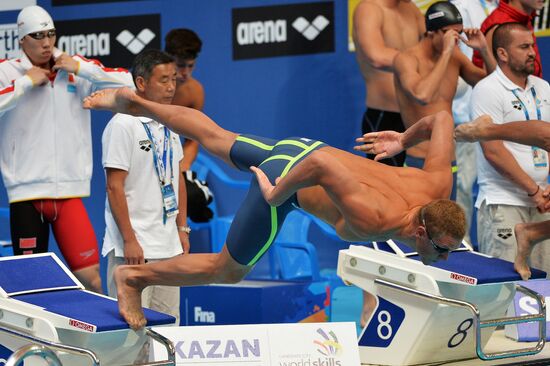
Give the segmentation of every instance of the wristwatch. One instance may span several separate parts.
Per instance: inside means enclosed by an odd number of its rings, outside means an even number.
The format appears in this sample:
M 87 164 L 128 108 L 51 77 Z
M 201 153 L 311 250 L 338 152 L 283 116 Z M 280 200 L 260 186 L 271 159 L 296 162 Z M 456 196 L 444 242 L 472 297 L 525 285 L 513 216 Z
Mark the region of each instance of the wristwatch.
M 190 234 L 191 230 L 192 229 L 188 226 L 178 226 L 178 231 L 188 233 L 186 234 Z

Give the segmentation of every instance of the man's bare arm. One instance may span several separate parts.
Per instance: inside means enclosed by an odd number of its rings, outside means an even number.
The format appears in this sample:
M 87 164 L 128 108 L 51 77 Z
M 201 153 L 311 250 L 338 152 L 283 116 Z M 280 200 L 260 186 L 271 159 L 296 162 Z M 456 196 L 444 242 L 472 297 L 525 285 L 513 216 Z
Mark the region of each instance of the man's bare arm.
M 107 196 L 113 217 L 116 223 L 123 240 L 124 254 L 126 264 L 143 264 L 144 260 L 143 251 L 141 246 L 137 239 L 131 224 L 129 212 L 124 186 L 124 182 L 128 175 L 128 171 L 112 168 L 106 168 L 106 178 Z
M 452 49 L 446 48 L 442 53 L 431 72 L 426 77 L 422 77 L 419 72 L 419 60 L 412 55 L 406 52 L 401 53 L 395 58 L 394 65 L 396 78 L 408 96 L 419 104 L 424 105 L 429 104 L 438 93 L 442 81 L 447 71 L 447 67 L 452 56 Z
M 373 154 L 377 154 L 374 160 L 378 160 L 394 156 L 402 151 L 414 146 L 424 141 L 431 140 L 433 131 L 436 121 L 446 120 L 446 125 L 452 125 L 449 123 L 450 117 L 449 113 L 441 112 L 436 114 L 424 117 L 415 123 L 404 132 L 400 133 L 393 131 L 383 131 L 367 133 L 361 137 L 356 139 L 356 142 L 364 144 L 354 148 L 355 150 L 364 151 Z M 440 129 L 449 129 L 444 126 L 440 126 Z
M 462 52 L 458 52 L 455 57 L 459 58 L 460 66 L 460 75 L 469 85 L 473 86 L 487 75 L 495 70 L 496 66 L 496 61 L 488 45 L 485 37 L 479 29 L 473 28 L 464 29 L 467 38 L 461 36 L 461 40 L 468 46 L 479 52 L 484 62 L 485 69 L 477 68 Z
M 544 203 L 542 200 L 542 190 L 538 189 L 538 184 L 521 168 L 514 157 L 504 145 L 502 141 L 498 140 L 496 141 L 480 142 L 485 157 L 491 166 L 504 177 L 514 183 L 526 193 L 526 195 L 534 195 L 532 198 L 535 203 L 542 208 Z
M 399 52 L 398 50 L 387 46 L 382 33 L 383 19 L 383 11 L 378 5 L 367 2 L 361 2 L 356 8 L 354 12 L 354 23 L 353 36 L 356 47 L 356 52 L 360 52 L 360 55 L 364 57 L 372 68 L 387 71 L 393 71 L 393 62 L 395 57 Z
M 190 169 L 191 166 L 195 160 L 199 150 L 199 143 L 186 137 L 183 146 L 184 157 L 180 165 L 181 171 L 186 171 Z M 193 83 L 192 83 L 189 91 L 193 96 L 191 105 L 189 107 L 203 112 L 205 97 L 204 89 L 201 83 L 196 80 L 197 79 L 192 79 Z M 184 105 L 175 103 L 173 104 L 180 105 Z
M 361 212 L 357 208 L 357 202 L 364 202 L 364 197 L 360 197 L 361 185 L 353 174 L 340 161 L 330 154 L 318 149 L 311 154 L 296 166 L 285 176 L 276 180 L 275 185 L 272 184 L 262 170 L 251 166 L 251 170 L 255 173 L 263 195 L 267 202 L 272 206 L 279 206 L 300 189 L 306 187 L 319 185 L 324 189 L 344 217 L 348 226 L 355 227 L 363 220 L 365 212 Z
M 484 118 L 479 118 L 472 122 L 461 124 L 455 128 L 455 139 L 458 141 L 470 142 L 496 140 L 505 140 L 527 145 L 534 146 L 550 151 L 550 123 L 543 121 L 525 121 L 513 122 L 502 124 L 493 124 L 489 116 Z
M 198 154 L 199 149 L 199 145 L 197 142 L 190 139 L 185 139 L 183 146 L 184 159 L 182 159 L 180 166 L 181 171 L 186 171 L 190 169 L 192 164 L 196 158 Z
M 269 204 L 273 206 L 279 206 L 287 200 L 300 189 L 311 186 L 320 185 L 325 176 L 330 173 L 333 169 L 332 165 L 327 160 L 333 161 L 332 157 L 319 151 L 315 151 L 302 161 L 290 170 L 288 174 L 283 177 L 278 177 L 274 185 L 270 185 L 272 184 L 262 170 L 256 167 L 251 167 L 251 170 L 255 173 L 264 197 Z

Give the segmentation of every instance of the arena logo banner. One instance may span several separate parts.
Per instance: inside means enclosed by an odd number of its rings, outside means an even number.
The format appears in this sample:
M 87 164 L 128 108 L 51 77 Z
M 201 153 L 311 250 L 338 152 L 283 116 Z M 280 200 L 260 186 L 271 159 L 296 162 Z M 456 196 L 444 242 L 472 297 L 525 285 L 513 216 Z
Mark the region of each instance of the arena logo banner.
M 16 22 L 11 24 L 0 24 L 0 59 L 4 59 L 15 58 L 19 56 L 20 52 L 19 53 L 18 30 Z
M 237 60 L 278 56 L 334 52 L 334 2 L 317 2 L 313 3 L 241 8 L 233 8 L 232 13 L 233 43 L 233 59 Z
M 114 2 L 129 1 L 127 0 L 52 0 L 52 6 L 77 5 L 88 4 L 97 3 L 103 3 Z M 133 0 L 131 1 L 135 1 L 137 0 Z M 19 1 L 21 0 L 16 0 Z
M 145 48 L 160 48 L 161 41 L 160 18 L 159 14 L 148 15 L 91 19 L 85 19 L 66 21 L 55 21 L 58 37 L 56 46 L 69 54 L 79 54 L 85 57 L 99 59 L 105 66 L 116 67 L 130 67 L 135 56 Z

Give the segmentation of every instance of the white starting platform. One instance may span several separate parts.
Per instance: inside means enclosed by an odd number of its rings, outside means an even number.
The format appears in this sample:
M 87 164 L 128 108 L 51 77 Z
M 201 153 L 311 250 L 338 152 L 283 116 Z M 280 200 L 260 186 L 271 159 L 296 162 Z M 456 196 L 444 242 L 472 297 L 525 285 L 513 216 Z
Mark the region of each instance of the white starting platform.
M 174 351 L 172 343 L 164 337 L 149 329 L 137 332 L 130 330 L 127 324 L 119 314 L 116 300 L 108 297 L 84 290 L 83 286 L 53 253 L 0 258 L 0 364 L 18 366 L 20 359 L 29 355 L 40 356 L 45 359 L 49 360 L 49 364 L 78 366 L 83 365 L 128 365 L 133 364 L 144 344 L 151 338 L 165 345 L 169 356 L 168 360 L 153 363 L 149 365 L 174 365 Z M 149 309 L 143 309 L 149 326 L 171 325 L 175 323 L 175 318 Z M 37 357 L 29 357 L 24 362 L 24 366 L 44 365 L 44 361 Z M 47 347 L 30 347 L 29 344 L 39 345 Z
M 373 243 L 373 247 L 351 246 L 346 250 L 339 251 L 338 274 L 347 284 L 352 284 L 376 296 L 377 305 L 359 338 L 360 359 L 363 364 L 391 365 L 415 365 L 478 358 L 482 360 L 493 360 L 537 354 L 544 348 L 546 336 L 546 312 L 544 298 L 533 291 L 514 283 L 522 278 L 514 271 L 512 263 L 475 252 L 466 244 L 449 255 L 449 259 L 427 266 L 422 263 L 417 253 L 402 245 L 390 240 L 382 243 Z M 497 326 L 538 321 L 539 331 L 538 342 L 518 348 L 489 352 L 484 348 Z M 517 290 L 533 297 L 538 304 L 539 313 L 522 316 L 506 317 L 506 312 Z M 541 271 L 532 269 L 532 279 L 544 279 L 547 275 Z

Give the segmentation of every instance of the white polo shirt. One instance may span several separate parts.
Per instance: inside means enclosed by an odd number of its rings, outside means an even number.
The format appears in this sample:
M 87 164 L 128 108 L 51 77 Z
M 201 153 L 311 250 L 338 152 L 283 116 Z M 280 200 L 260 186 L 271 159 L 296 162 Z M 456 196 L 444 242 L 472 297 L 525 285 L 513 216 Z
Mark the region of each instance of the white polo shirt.
M 473 118 L 486 114 L 490 115 L 495 123 L 499 124 L 516 121 L 524 121 L 528 119 L 537 119 L 537 108 L 542 120 L 550 120 L 550 85 L 544 80 L 532 75 L 528 77 L 526 88 L 522 89 L 505 76 L 501 69 L 498 68 L 474 87 L 472 98 Z M 479 144 L 477 144 L 479 194 L 475 205 L 478 209 L 484 200 L 489 204 L 504 204 L 528 207 L 536 206 L 527 195 L 525 191 L 496 171 L 485 158 Z M 504 146 L 509 150 L 523 170 L 540 186 L 545 187 L 548 176 L 548 152 L 538 149 L 535 154 L 532 147 L 511 142 L 504 141 Z
M 147 123 L 155 140 L 161 143 L 161 151 L 164 138 L 164 126 L 151 119 L 123 114 L 116 114 L 107 125 L 102 136 L 102 163 L 104 168 L 114 168 L 124 170 L 128 172 L 124 188 L 132 227 L 143 250 L 145 259 L 157 259 L 173 257 L 182 253 L 182 249 L 175 220 L 176 216 L 168 217 L 164 225 L 163 220 L 163 200 L 159 180 L 153 159 L 154 144 L 149 138 L 142 123 Z M 105 257 L 111 250 L 115 249 L 115 256 L 120 257 L 124 256 L 122 236 L 114 219 L 107 198 L 105 211 L 106 229 L 102 252 Z M 172 171 L 174 191 L 177 195 L 179 184 L 179 162 L 184 156 L 178 135 L 170 131 L 171 146 L 173 151 L 172 161 L 168 161 L 167 171 Z

